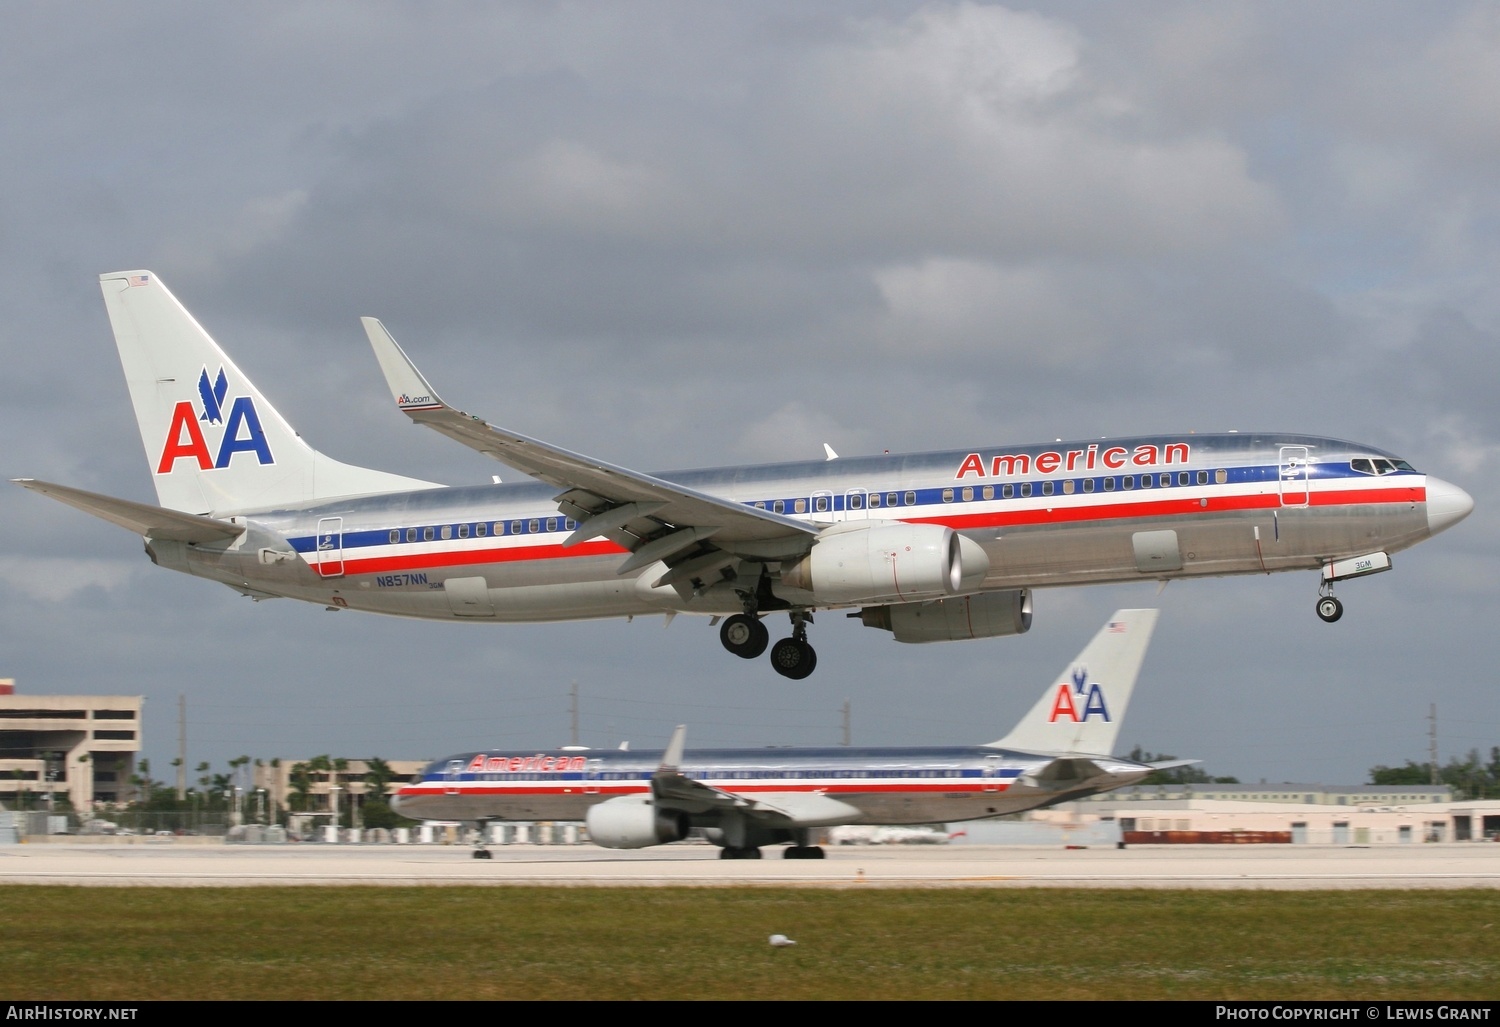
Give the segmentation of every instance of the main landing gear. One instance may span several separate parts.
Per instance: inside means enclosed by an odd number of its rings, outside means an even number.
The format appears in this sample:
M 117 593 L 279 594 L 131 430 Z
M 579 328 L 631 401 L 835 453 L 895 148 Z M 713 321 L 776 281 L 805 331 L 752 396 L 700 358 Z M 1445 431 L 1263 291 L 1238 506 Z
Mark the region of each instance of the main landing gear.
M 816 652 L 806 639 L 807 625 L 813 621 L 811 611 L 795 610 L 789 614 L 792 624 L 792 636 L 781 640 L 771 647 L 770 660 L 777 673 L 794 680 L 804 679 L 812 673 L 817 663 Z M 765 652 L 769 643 L 769 631 L 761 620 L 752 613 L 733 615 L 725 620 L 720 631 L 721 642 L 728 651 L 744 659 L 753 659 Z
M 760 848 L 754 847 L 737 848 L 733 847 L 720 848 L 719 859 L 762 859 L 762 854 Z
M 812 845 L 794 845 L 786 848 L 783 852 L 783 859 L 811 859 L 820 860 L 825 858 L 825 852 L 820 846 Z
M 1324 622 L 1331 623 L 1338 621 L 1343 614 L 1343 604 L 1333 594 L 1331 582 L 1324 582 L 1320 587 L 1320 595 L 1316 605 L 1316 613 Z

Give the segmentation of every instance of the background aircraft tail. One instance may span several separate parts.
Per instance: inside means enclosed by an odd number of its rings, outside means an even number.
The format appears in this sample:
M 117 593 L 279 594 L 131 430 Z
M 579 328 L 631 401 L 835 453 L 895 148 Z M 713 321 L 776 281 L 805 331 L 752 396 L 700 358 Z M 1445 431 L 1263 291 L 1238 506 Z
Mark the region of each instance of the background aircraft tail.
M 1153 609 L 1117 610 L 1079 655 L 1065 669 L 1010 733 L 991 746 L 1040 752 L 1110 755 L 1159 613 Z
M 127 271 L 101 275 L 100 284 L 160 503 L 166 508 L 197 514 L 218 514 L 241 510 L 296 505 L 343 496 L 439 487 L 433 483 L 340 463 L 310 448 L 151 271 Z

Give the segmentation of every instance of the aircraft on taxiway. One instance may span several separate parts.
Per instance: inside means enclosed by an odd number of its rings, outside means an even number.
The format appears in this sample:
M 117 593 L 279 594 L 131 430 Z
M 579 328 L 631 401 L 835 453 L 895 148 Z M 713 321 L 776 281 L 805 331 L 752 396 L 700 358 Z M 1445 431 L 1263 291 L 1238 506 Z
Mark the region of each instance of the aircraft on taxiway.
M 1017 635 L 1031 626 L 1033 588 L 1292 570 L 1321 571 L 1317 614 L 1331 622 L 1343 613 L 1333 582 L 1390 569 L 1390 557 L 1467 517 L 1474 503 L 1466 492 L 1370 446 L 1305 435 L 1239 433 L 1125 438 L 644 474 L 583 456 L 495 426 L 446 405 L 376 319 L 362 320 L 396 403 L 411 419 L 526 473 L 537 482 L 451 487 L 341 463 L 310 448 L 151 271 L 101 275 L 101 286 L 161 506 L 157 507 L 27 478 L 16 483 L 139 533 L 157 565 L 221 582 L 253 598 L 290 597 L 325 606 L 435 619 L 539 622 L 693 612 L 722 620 L 720 641 L 734 655 L 755 659 L 770 645 L 764 615 L 787 612 L 792 633 L 769 648 L 772 666 L 785 677 L 804 679 L 817 663 L 806 632 L 816 609 L 840 609 L 905 643 Z
M 838 825 L 894 825 L 966 821 L 1034 809 L 1136 783 L 1153 771 L 1197 762 L 1180 760 L 1149 764 L 1110 756 L 1157 617 L 1157 610 L 1118 610 L 1006 737 L 985 745 L 961 747 L 684 750 L 685 727 L 679 725 L 664 753 L 564 749 L 547 752 L 486 750 L 436 761 L 393 795 L 393 807 L 409 818 L 480 823 L 496 820 L 584 820 L 593 843 L 610 848 L 638 848 L 685 839 L 692 828 L 701 828 L 723 858 L 761 858 L 760 846 L 791 841 L 784 858 L 823 858 L 823 850 L 811 842 L 815 830 Z M 482 842 L 475 855 L 487 858 Z

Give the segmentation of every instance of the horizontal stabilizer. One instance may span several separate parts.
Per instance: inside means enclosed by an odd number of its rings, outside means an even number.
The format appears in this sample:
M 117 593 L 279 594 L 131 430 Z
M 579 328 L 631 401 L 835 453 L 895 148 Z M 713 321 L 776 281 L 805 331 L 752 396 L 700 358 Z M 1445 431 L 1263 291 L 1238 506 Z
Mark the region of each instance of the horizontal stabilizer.
M 1184 767 L 1198 765 L 1204 761 L 1197 759 L 1172 759 L 1174 760 L 1153 761 L 1146 764 L 1154 771 L 1165 771 Z
M 245 527 L 217 519 L 180 512 L 33 479 L 11 479 L 14 483 L 144 536 L 187 543 L 207 543 L 232 539 L 245 532 Z

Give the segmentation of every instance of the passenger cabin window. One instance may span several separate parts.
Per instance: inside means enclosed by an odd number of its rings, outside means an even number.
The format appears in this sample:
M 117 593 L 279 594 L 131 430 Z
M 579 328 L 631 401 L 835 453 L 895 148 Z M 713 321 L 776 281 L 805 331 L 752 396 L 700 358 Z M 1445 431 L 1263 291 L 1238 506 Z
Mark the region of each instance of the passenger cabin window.
M 1208 484 L 1208 472 L 1205 470 L 1196 471 L 1196 482 L 1200 485 Z
M 1115 489 L 1116 481 L 1114 477 L 1108 477 L 1103 480 L 1104 491 L 1114 491 Z
M 821 495 L 813 496 L 813 507 L 815 512 L 828 512 L 829 508 L 829 503 L 830 497 Z
M 443 525 L 440 533 L 442 539 L 447 540 L 451 538 L 453 533 L 452 525 Z
M 467 524 L 462 524 L 458 526 L 458 537 L 461 539 L 468 538 L 470 533 L 470 526 Z
M 530 519 L 527 524 L 527 531 L 530 533 L 540 533 L 540 519 Z
M 1042 495 L 1047 496 L 1052 496 L 1054 493 L 1054 483 L 1050 480 L 1042 483 Z
M 1121 487 L 1125 490 L 1132 490 L 1135 486 L 1135 475 L 1128 475 L 1121 478 Z
M 523 526 L 520 520 L 510 522 L 510 534 L 518 534 L 522 533 L 522 528 Z
M 869 496 L 869 505 L 871 509 L 881 507 L 881 494 L 876 493 Z
M 1147 474 L 1140 475 L 1140 484 L 1143 489 L 1147 489 L 1152 487 L 1154 483 L 1153 475 Z
M 954 493 L 952 488 L 946 488 L 942 490 L 942 501 L 945 503 L 951 503 L 954 498 Z
M 392 544 L 399 543 L 401 534 L 399 529 L 392 529 L 389 536 L 389 542 Z
M 1178 476 L 1178 484 L 1181 486 L 1186 486 L 1190 484 L 1190 474 L 1187 472 L 1180 472 Z
M 424 541 L 433 541 L 435 532 L 433 527 L 425 527 L 422 533 Z
M 1032 496 L 1033 492 L 1033 488 L 1032 483 L 1028 482 L 1020 484 L 1020 495 L 1024 498 L 1028 498 Z
M 807 510 L 807 501 L 804 499 L 798 499 L 794 501 L 794 512 L 799 513 L 805 513 Z
M 557 529 L 557 518 L 548 518 L 546 522 L 546 530 L 549 532 L 555 532 Z
M 973 487 L 964 487 L 962 491 L 962 495 L 961 497 L 964 502 L 971 502 L 973 499 Z
M 1013 498 L 1014 492 L 1013 484 L 1006 484 L 1002 486 L 1002 498 L 1007 499 Z
M 487 533 L 487 528 L 488 526 L 486 522 L 480 522 L 475 525 L 475 537 L 485 537 Z
M 904 506 L 912 506 L 916 505 L 916 491 L 908 491 L 904 493 Z
M 1170 487 L 1172 483 L 1172 478 L 1170 473 L 1162 473 L 1159 478 L 1159 483 L 1162 488 Z
M 988 500 L 992 500 L 994 497 L 994 487 L 988 485 L 983 487 L 982 492 L 983 499 Z
M 1215 481 L 1218 484 L 1226 484 L 1228 477 L 1227 469 L 1220 469 L 1216 469 L 1214 473 Z
M 1075 489 L 1074 480 L 1063 480 L 1062 487 L 1063 494 L 1068 495 L 1073 494 Z
M 785 513 L 785 504 L 783 500 L 775 500 L 773 503 L 773 512 L 780 514 Z
M 849 509 L 858 510 L 864 508 L 864 498 L 863 494 L 853 493 L 847 496 L 847 504 Z
M 1095 487 L 1093 479 L 1083 479 L 1083 491 L 1086 493 L 1092 493 Z
M 408 528 L 406 531 L 406 542 L 416 542 L 417 532 L 415 528 Z

